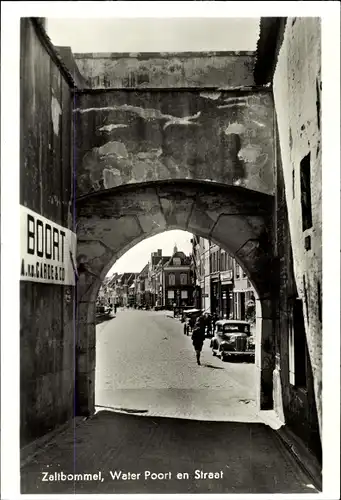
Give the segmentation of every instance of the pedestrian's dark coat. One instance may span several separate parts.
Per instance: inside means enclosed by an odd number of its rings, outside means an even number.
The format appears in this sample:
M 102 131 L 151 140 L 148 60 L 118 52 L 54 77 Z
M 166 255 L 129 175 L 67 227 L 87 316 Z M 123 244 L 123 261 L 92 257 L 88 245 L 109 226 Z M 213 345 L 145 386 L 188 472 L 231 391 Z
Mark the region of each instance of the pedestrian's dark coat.
M 195 349 L 196 350 L 201 350 L 205 339 L 205 332 L 204 328 L 203 328 L 197 324 L 196 325 L 192 334 L 192 342 Z

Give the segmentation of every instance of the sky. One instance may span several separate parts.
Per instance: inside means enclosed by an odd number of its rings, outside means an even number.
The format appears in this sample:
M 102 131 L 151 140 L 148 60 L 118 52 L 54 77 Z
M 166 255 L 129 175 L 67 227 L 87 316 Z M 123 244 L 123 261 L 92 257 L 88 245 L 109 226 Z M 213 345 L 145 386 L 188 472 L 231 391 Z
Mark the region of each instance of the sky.
M 73 52 L 145 52 L 220 51 L 255 51 L 259 32 L 259 18 L 168 18 L 139 18 L 79 19 L 51 18 L 47 17 L 47 31 L 54 45 L 70 46 Z M 118 260 L 108 274 L 115 272 L 140 272 L 148 261 L 152 252 L 162 248 L 163 255 L 171 255 L 175 244 L 182 251 L 188 255 L 191 251 L 190 239 L 192 235 L 183 231 L 169 231 L 143 241 L 130 250 Z
M 255 51 L 259 32 L 259 18 L 159 18 L 135 18 L 81 19 L 51 18 L 47 17 L 47 31 L 54 45 L 70 46 L 73 52 L 154 52 L 163 51 L 167 52 L 186 51 Z
M 141 242 L 124 254 L 114 265 L 108 273 L 109 276 L 115 272 L 119 273 L 128 272 L 141 272 L 143 268 L 149 260 L 152 252 L 156 252 L 158 249 L 162 249 L 162 255 L 167 256 L 172 256 L 174 245 L 176 244 L 178 251 L 182 251 L 188 256 L 192 249 L 190 241 L 193 235 L 187 232 L 179 230 L 171 230 L 146 239 Z

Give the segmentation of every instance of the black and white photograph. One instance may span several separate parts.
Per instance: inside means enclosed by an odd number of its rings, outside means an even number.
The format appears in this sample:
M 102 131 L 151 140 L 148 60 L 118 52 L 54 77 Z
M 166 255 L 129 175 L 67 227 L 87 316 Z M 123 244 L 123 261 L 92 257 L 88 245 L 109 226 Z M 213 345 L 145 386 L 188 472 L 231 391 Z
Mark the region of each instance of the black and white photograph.
M 13 101 L 2 88 L 2 204 L 2 440 L 3 498 L 82 498 L 89 495 L 200 495 L 239 498 L 246 496 L 337 499 L 339 486 L 340 364 L 340 246 L 338 225 L 340 194 L 340 81 L 339 77 L 340 27 L 338 2 L 268 2 L 257 2 L 258 10 L 248 2 L 154 2 L 123 2 L 33 2 L 18 2 L 26 7 L 14 14 L 16 2 L 3 2 L 8 20 L 13 19 L 14 52 L 9 57 L 10 27 L 2 20 L 2 79 L 12 91 Z M 333 42 L 338 46 L 326 55 Z

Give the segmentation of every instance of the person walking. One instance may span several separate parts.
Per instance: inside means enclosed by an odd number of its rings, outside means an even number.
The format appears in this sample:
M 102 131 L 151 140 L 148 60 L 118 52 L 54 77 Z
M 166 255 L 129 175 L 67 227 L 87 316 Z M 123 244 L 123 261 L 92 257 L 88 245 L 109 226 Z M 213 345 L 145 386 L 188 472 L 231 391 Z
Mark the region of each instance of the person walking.
M 204 318 L 199 317 L 196 321 L 193 331 L 192 336 L 192 343 L 194 347 L 196 353 L 197 365 L 201 365 L 200 359 L 201 353 L 205 338 L 205 325 L 203 319 Z

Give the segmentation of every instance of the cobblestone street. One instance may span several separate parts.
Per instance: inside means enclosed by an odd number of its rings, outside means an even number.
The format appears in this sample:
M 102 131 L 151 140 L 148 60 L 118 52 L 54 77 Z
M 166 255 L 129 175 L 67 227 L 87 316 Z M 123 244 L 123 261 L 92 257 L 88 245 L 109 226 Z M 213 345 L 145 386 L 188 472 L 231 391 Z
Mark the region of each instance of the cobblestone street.
M 156 416 L 190 418 L 198 420 L 239 421 L 259 421 L 256 416 L 255 395 L 255 368 L 253 363 L 224 362 L 213 356 L 209 347 L 210 339 L 206 339 L 202 355 L 201 367 L 197 365 L 191 339 L 183 334 L 183 325 L 178 319 L 174 319 L 171 312 L 129 310 L 119 310 L 115 318 L 97 326 L 96 397 L 95 401 L 97 408 L 134 410 L 138 413 Z

